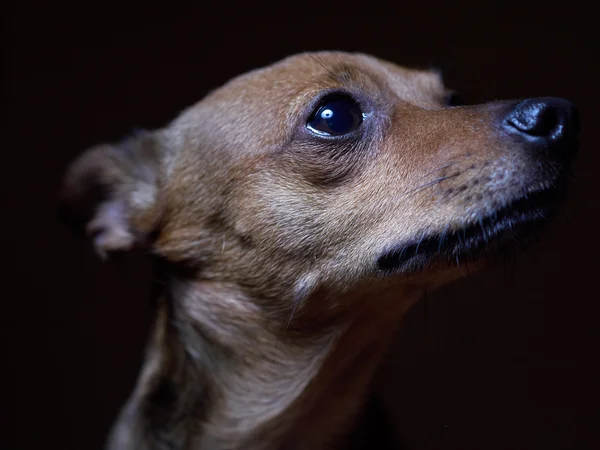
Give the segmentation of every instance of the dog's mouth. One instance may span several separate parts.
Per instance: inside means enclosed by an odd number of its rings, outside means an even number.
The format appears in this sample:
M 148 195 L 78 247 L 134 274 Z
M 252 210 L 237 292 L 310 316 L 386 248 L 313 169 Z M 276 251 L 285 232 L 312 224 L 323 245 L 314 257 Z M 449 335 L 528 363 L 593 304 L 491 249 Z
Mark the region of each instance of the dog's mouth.
M 377 260 L 378 270 L 385 272 L 401 272 L 412 273 L 422 270 L 435 259 L 444 260 L 453 265 L 462 262 L 477 260 L 493 255 L 503 254 L 507 250 L 517 248 L 528 244 L 555 210 L 564 194 L 564 188 L 552 187 L 524 195 L 513 200 L 492 213 L 478 218 L 461 228 L 450 229 L 436 233 L 424 233 L 419 239 L 402 244 L 383 253 Z

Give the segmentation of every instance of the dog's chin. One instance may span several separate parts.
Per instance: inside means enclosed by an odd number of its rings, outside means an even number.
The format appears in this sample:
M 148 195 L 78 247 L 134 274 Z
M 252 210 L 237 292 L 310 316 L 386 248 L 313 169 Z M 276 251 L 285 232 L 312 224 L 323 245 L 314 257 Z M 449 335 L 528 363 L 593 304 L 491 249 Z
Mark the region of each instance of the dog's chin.
M 377 261 L 377 268 L 385 274 L 403 273 L 410 274 L 423 271 L 428 268 L 448 268 L 466 264 L 479 264 L 502 258 L 526 247 L 533 242 L 546 222 L 554 215 L 564 195 L 564 190 L 555 187 L 545 189 L 516 198 L 501 208 L 450 230 L 426 234 L 414 240 L 402 243 L 381 255 Z

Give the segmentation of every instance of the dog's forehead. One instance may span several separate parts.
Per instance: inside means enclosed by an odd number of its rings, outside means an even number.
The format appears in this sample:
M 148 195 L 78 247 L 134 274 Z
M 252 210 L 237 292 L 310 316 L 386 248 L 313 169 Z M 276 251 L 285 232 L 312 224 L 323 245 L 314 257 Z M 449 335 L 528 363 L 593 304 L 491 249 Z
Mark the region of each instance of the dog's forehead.
M 299 84 L 308 83 L 328 85 L 332 84 L 341 86 L 349 84 L 367 89 L 375 85 L 380 88 L 385 88 L 391 91 L 401 98 L 410 100 L 430 96 L 437 98 L 444 93 L 445 89 L 440 71 L 433 70 L 424 70 L 402 66 L 364 54 L 356 54 L 337 52 L 318 52 L 301 54 L 292 56 L 273 66 L 274 74 L 279 71 L 285 73 L 291 70 L 297 75 L 291 79 Z M 297 77 L 298 73 L 303 73 L 305 77 Z
M 368 55 L 337 52 L 317 52 L 294 55 L 264 68 L 247 73 L 234 79 L 223 87 L 225 91 L 235 91 L 242 95 L 260 92 L 267 95 L 271 100 L 282 99 L 302 101 L 322 90 L 349 87 L 361 90 L 367 93 L 382 92 L 386 94 L 392 94 L 400 99 L 425 104 L 437 103 L 443 96 L 445 91 L 440 72 L 435 71 L 414 69 L 397 65 Z

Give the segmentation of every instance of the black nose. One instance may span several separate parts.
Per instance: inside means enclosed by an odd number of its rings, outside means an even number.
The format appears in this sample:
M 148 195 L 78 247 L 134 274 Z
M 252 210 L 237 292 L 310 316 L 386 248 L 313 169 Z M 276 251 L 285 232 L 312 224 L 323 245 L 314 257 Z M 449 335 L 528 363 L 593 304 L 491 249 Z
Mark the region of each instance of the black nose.
M 515 105 L 506 116 L 504 120 L 504 128 L 511 133 L 517 133 L 522 137 L 533 143 L 541 145 L 552 152 L 568 151 L 576 141 L 580 130 L 579 114 L 575 106 L 568 101 L 560 98 L 545 97 L 525 100 Z

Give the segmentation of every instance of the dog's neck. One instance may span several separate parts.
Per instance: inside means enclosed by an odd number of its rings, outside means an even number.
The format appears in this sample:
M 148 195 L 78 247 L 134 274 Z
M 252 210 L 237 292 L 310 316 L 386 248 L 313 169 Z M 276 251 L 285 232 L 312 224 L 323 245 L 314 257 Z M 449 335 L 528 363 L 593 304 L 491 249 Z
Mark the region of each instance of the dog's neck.
M 377 364 L 386 350 L 401 316 L 421 295 L 421 290 L 397 291 L 388 298 L 375 297 L 346 325 L 333 327 L 315 336 L 282 337 L 280 327 L 270 327 L 256 303 L 235 288 L 207 282 L 176 281 L 169 285 L 169 291 L 163 294 L 154 333 L 138 385 L 114 429 L 109 445 L 109 449 L 129 449 L 130 443 L 147 442 L 148 449 L 278 449 L 331 448 L 337 433 L 351 421 L 361 405 Z

